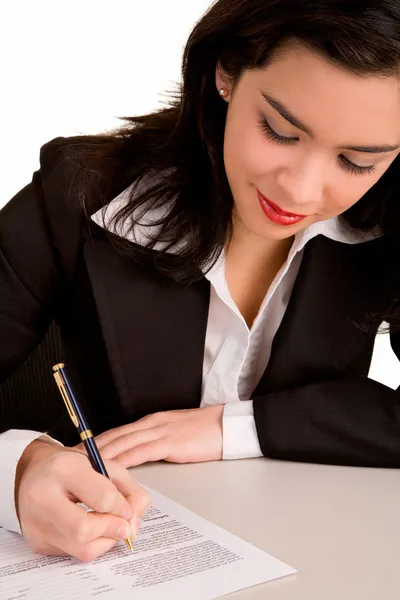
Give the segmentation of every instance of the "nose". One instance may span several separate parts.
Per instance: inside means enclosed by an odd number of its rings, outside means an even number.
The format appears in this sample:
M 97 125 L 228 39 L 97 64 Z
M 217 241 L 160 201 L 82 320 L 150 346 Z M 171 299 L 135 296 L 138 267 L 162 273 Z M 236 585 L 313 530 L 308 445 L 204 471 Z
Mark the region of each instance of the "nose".
M 287 199 L 291 211 L 300 214 L 311 214 L 316 208 L 322 206 L 324 189 L 326 184 L 326 166 L 321 158 L 314 155 L 300 158 L 297 162 L 286 165 L 279 170 L 277 174 L 277 183 L 280 188 Z

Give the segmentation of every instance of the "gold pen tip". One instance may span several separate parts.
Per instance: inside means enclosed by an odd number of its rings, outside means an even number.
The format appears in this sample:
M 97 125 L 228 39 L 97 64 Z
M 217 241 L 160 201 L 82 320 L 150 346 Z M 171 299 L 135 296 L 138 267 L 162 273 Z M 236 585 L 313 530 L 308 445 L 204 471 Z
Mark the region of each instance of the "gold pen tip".
M 132 552 L 133 552 L 133 547 L 131 538 L 127 538 L 124 540 L 128 549 Z
M 64 363 L 59 363 L 55 365 L 52 368 L 53 371 L 56 372 L 59 370 L 64 368 L 65 367 Z

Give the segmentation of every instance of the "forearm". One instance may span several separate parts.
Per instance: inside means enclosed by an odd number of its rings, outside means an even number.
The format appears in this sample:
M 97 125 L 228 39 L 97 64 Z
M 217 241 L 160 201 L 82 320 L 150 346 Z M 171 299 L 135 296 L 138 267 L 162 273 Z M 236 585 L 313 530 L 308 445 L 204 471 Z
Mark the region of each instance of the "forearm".
M 400 467 L 400 396 L 398 392 L 367 378 L 356 377 L 326 382 L 311 383 L 305 386 L 286 390 L 255 398 L 253 402 L 256 428 L 261 449 L 265 456 L 286 460 L 371 467 Z

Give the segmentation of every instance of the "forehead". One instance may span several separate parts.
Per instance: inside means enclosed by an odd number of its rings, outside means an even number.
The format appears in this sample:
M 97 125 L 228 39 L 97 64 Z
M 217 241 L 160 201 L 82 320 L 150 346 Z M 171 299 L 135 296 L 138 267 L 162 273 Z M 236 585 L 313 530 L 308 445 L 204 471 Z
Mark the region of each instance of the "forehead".
M 400 139 L 400 79 L 396 76 L 388 77 L 355 75 L 332 63 L 301 45 L 293 44 L 280 49 L 267 67 L 246 73 L 248 86 L 267 92 L 274 96 L 301 120 L 318 133 L 332 137 L 333 132 L 336 140 L 340 138 L 342 142 L 375 142 L 398 143 Z

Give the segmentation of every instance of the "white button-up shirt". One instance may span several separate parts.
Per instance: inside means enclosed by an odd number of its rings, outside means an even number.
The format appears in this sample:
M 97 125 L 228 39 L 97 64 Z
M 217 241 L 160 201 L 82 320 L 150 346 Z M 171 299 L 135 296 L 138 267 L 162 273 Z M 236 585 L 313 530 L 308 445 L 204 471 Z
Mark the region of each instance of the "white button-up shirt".
M 205 276 L 210 282 L 210 301 L 204 353 L 201 406 L 224 404 L 223 425 L 223 459 L 248 458 L 262 456 L 253 417 L 253 404 L 250 398 L 268 363 L 273 340 L 286 311 L 301 262 L 305 245 L 313 238 L 320 234 L 337 241 L 350 244 L 361 243 L 371 239 L 375 236 L 352 230 L 341 217 L 337 217 L 324 221 L 314 223 L 296 235 L 286 261 L 273 280 L 250 330 L 231 296 L 225 276 L 225 257 L 223 252 L 217 262 Z M 11 430 L 0 435 L 0 524 L 8 529 L 20 532 L 14 504 L 14 487 L 16 466 L 23 451 L 30 442 L 44 434 L 40 432 Z M 165 209 L 148 211 L 141 219 L 141 224 L 130 230 L 128 223 L 114 226 L 113 217 L 120 208 L 126 204 L 130 188 L 126 189 L 106 207 L 91 217 L 97 224 L 136 243 L 142 244 L 157 235 L 157 227 L 150 224 L 158 219 Z M 176 252 L 181 244 L 169 251 Z M 155 249 L 161 249 L 161 244 L 156 244 Z

